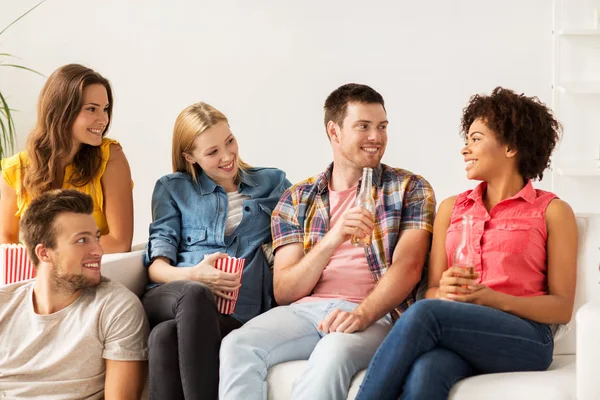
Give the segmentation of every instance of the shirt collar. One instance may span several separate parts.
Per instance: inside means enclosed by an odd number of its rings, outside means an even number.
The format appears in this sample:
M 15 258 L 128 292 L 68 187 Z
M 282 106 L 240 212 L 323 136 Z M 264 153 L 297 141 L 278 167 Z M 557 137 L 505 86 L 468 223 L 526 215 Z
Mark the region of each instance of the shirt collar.
M 205 171 L 200 171 L 198 179 L 198 184 L 202 195 L 213 193 L 219 185 L 218 185 L 209 177 L 203 172 Z M 245 170 L 239 169 L 240 182 L 239 187 L 243 192 L 244 187 L 255 187 L 259 185 L 254 178 Z
M 315 182 L 317 186 L 317 190 L 319 194 L 323 193 L 326 189 L 327 191 L 333 169 L 334 163 L 331 163 L 324 172 L 320 174 Z M 377 167 L 373 171 L 373 183 L 378 187 L 382 187 L 383 183 L 383 164 L 379 163 Z
M 528 180 L 524 187 L 517 193 L 513 196 L 502 201 L 513 199 L 521 198 L 530 203 L 533 204 L 536 198 L 536 192 L 532 184 L 531 180 Z M 482 202 L 482 197 L 484 192 L 487 187 L 487 183 L 482 181 L 467 197 L 472 200 Z

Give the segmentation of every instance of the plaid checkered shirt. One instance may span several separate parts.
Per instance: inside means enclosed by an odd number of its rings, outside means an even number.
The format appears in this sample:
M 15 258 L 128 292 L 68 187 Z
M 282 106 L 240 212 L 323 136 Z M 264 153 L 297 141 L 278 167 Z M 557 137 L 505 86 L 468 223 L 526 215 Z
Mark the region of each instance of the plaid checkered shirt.
M 375 282 L 380 279 L 392 263 L 392 256 L 401 232 L 407 229 L 422 229 L 432 233 L 436 203 L 433 189 L 424 178 L 409 171 L 380 164 L 373 172 L 373 192 L 376 208 L 376 219 L 371 246 L 364 249 L 369 267 Z M 333 162 L 326 171 L 292 186 L 284 192 L 273 212 L 271 224 L 274 250 L 287 244 L 303 242 L 305 255 L 325 236 L 329 229 L 329 207 L 328 186 L 333 168 Z M 416 289 L 390 314 L 394 321 L 415 301 Z M 360 181 L 356 191 L 360 191 Z

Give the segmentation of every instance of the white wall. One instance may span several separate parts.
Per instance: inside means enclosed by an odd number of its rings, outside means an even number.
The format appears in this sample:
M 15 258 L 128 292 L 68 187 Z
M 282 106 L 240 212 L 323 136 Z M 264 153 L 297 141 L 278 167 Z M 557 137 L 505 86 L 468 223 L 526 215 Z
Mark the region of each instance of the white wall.
M 207 101 L 227 114 L 239 141 L 241 156 L 252 164 L 281 167 L 293 182 L 321 171 L 332 159 L 322 120 L 322 105 L 329 92 L 347 82 L 362 82 L 379 90 L 386 100 L 390 124 L 386 163 L 406 168 L 425 176 L 435 188 L 438 201 L 474 185 L 465 180 L 458 131 L 461 112 L 471 94 L 490 91 L 498 84 L 551 101 L 552 43 L 552 4 L 546 0 L 383 1 L 344 0 L 283 2 L 277 0 L 199 1 L 49 0 L 3 35 L 0 51 L 18 54 L 30 65 L 48 75 L 57 67 L 70 62 L 84 63 L 110 78 L 115 92 L 114 118 L 110 135 L 121 142 L 132 166 L 135 183 L 135 241 L 145 240 L 150 219 L 150 199 L 155 180 L 170 171 L 170 145 L 173 122 L 181 109 L 195 101 Z M 22 111 L 16 116 L 21 146 L 35 119 L 35 102 L 44 80 L 32 74 L 0 68 L 0 84 L 14 107 Z M 33 4 L 34 0 L 0 0 L 0 27 L 8 23 Z M 540 187 L 549 188 L 549 178 Z

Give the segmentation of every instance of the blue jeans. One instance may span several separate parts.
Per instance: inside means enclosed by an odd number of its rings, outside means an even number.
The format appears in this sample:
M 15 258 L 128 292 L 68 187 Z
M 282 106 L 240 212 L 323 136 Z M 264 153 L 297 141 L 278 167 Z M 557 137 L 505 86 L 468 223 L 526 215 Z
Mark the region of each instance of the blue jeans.
M 313 400 L 346 400 L 351 381 L 356 372 L 366 368 L 373 355 L 392 327 L 389 316 L 382 318 L 363 331 L 350 334 L 342 333 L 333 333 L 325 334 L 317 329 L 319 322 L 334 309 L 351 312 L 359 304 L 333 299 L 277 307 L 247 322 L 243 327 L 232 332 L 222 342 L 220 353 L 220 373 L 219 398 L 223 400 L 254 399 L 267 400 L 267 386 L 266 381 L 268 370 L 271 366 L 288 361 L 309 359 L 307 368 L 293 385 L 292 398 L 296 400 L 302 399 Z
M 539 371 L 547 369 L 551 363 L 554 344 L 551 330 L 547 325 L 534 322 L 488 307 L 465 303 L 430 299 L 417 302 L 406 311 L 397 322 L 372 359 L 356 400 L 377 399 L 409 399 L 446 400 L 452 387 L 458 380 L 477 374 L 522 371 Z

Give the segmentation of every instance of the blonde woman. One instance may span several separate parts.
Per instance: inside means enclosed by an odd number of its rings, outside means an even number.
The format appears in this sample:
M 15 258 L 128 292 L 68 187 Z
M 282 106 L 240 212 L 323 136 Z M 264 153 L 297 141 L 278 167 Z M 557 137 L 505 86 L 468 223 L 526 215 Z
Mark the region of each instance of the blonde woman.
M 108 80 L 90 68 L 76 64 L 69 64 L 59 68 L 49 77 L 40 94 L 37 110 L 38 116 L 37 123 L 27 140 L 27 150 L 2 160 L 2 178 L 0 182 L 0 243 L 19 243 L 19 220 L 31 201 L 46 191 L 54 189 L 74 189 L 91 196 L 94 203 L 93 216 L 101 234 L 100 242 L 105 253 L 117 253 L 130 251 L 133 232 L 133 207 L 131 174 L 128 162 L 118 142 L 105 137 L 111 122 L 113 103 L 112 89 Z
M 262 245 L 271 241 L 270 220 L 272 211 L 282 194 L 290 185 L 283 171 L 273 168 L 252 168 L 239 158 L 238 145 L 225 115 L 206 103 L 197 103 L 183 110 L 175 121 L 172 156 L 173 172 L 157 180 L 152 199 L 153 221 L 150 225 L 149 238 L 145 260 L 153 286 L 142 299 L 152 328 L 150 339 L 150 394 L 152 399 L 216 399 L 218 383 L 218 357 L 221 338 L 250 319 L 271 308 L 272 296 L 272 277 Z M 235 275 L 219 271 L 213 267 L 214 260 L 227 255 L 246 259 L 243 281 L 234 315 L 219 315 L 215 303 L 215 297 L 228 297 L 223 293 L 240 288 L 240 279 Z

